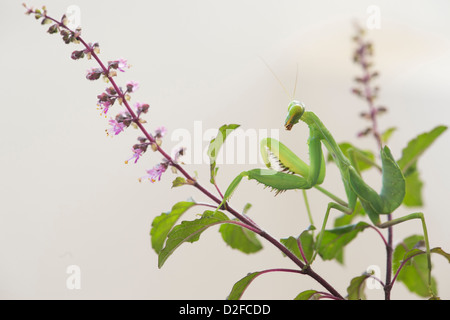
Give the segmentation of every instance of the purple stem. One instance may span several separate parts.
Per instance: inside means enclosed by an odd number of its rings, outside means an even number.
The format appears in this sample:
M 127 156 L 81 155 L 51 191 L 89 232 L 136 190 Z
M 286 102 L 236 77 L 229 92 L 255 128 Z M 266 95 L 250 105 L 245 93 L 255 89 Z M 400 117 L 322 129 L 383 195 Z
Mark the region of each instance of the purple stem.
M 373 94 L 372 89 L 370 85 L 370 79 L 371 77 L 369 68 L 369 64 L 366 60 L 364 52 L 361 52 L 360 57 L 360 64 L 363 70 L 363 76 L 364 96 L 368 104 L 370 112 L 370 117 L 372 124 L 372 132 L 380 150 L 382 149 L 382 143 L 381 136 L 378 130 L 377 116 L 377 111 L 373 102 Z M 391 225 L 388 229 L 388 239 L 386 245 L 386 284 L 384 288 L 385 292 L 385 300 L 390 300 L 390 294 L 392 286 L 391 282 L 392 272 L 392 258 L 393 251 L 392 247 L 393 241 L 393 228 Z M 365 45 L 362 39 L 363 38 L 359 38 L 358 45 L 365 50 Z M 392 220 L 392 215 L 388 213 L 388 221 Z
M 300 237 L 298 237 L 297 242 L 298 247 L 300 251 L 302 257 L 306 264 L 308 264 L 308 260 L 307 260 L 305 255 L 304 252 L 301 242 Z
M 402 262 L 399 267 L 394 276 L 390 285 L 392 287 L 398 276 L 401 270 L 409 260 L 416 256 L 421 254 L 425 254 L 427 252 L 419 252 L 415 254 L 402 261 Z
M 109 71 L 89 45 L 79 36 L 76 38 L 83 44 L 86 49 L 90 50 L 91 56 L 95 59 L 114 88 L 121 98 L 127 110 L 130 114 L 134 122 L 149 141 L 155 145 L 158 152 L 189 181 L 199 190 L 205 195 L 219 205 L 223 202 L 207 190 L 193 178 L 158 145 L 153 137 L 139 121 L 139 119 L 128 103 L 127 99 L 124 99 L 124 95 L 116 83 L 113 77 L 109 76 Z M 280 242 L 264 231 L 255 223 L 226 204 L 219 208 L 226 210 L 242 222 L 241 226 L 245 227 L 253 231 L 271 243 L 281 251 L 295 263 L 302 270 L 296 270 L 295 272 L 305 274 L 313 278 L 331 293 L 335 297 L 339 299 L 344 299 L 332 286 L 308 266 L 307 266 L 294 254 Z M 62 23 L 51 17 L 44 15 L 45 18 L 53 21 L 58 24 L 58 26 L 65 29 L 74 34 L 75 32 Z
M 258 272 L 258 274 L 251 280 L 247 286 L 252 282 L 259 276 L 266 273 L 275 272 L 288 272 L 295 273 L 304 274 L 304 271 L 300 270 L 292 269 L 279 268 L 275 268 L 273 269 L 269 269 Z M 340 296 L 336 296 L 332 294 L 324 292 L 320 292 L 318 291 L 316 292 L 320 294 L 324 297 L 322 298 L 327 298 L 335 300 L 345 300 Z

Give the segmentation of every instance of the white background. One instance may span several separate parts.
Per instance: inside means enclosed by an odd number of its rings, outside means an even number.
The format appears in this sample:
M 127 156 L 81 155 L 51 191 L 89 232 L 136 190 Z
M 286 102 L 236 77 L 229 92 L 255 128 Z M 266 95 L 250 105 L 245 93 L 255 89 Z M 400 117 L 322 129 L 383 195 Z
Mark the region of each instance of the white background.
M 199 201 L 208 200 L 190 187 L 170 189 L 174 174 L 167 172 L 159 183 L 139 183 L 138 178 L 161 159 L 150 151 L 136 164 L 125 164 L 138 133 L 132 130 L 111 139 L 106 137 L 107 122 L 96 108 L 96 98 L 107 86 L 102 82 L 88 82 L 84 71 L 96 64 L 92 60 L 71 61 L 70 54 L 80 46 L 63 44 L 58 35 L 51 35 L 31 17 L 25 15 L 20 1 L 2 1 L 0 5 L 0 90 L 2 99 L 0 125 L 0 298 L 9 299 L 224 299 L 235 282 L 250 272 L 271 268 L 295 266 L 266 241 L 261 253 L 245 255 L 225 245 L 216 229 L 207 230 L 196 244 L 183 244 L 168 260 L 162 269 L 157 269 L 157 256 L 151 248 L 149 233 L 153 217 L 171 209 L 173 204 L 192 196 Z M 217 128 L 225 123 L 240 123 L 243 129 L 280 129 L 280 139 L 307 160 L 307 129 L 299 124 L 291 133 L 281 129 L 289 98 L 259 57 L 266 61 L 289 90 L 293 90 L 297 64 L 300 75 L 295 95 L 320 117 L 338 141 L 350 141 L 364 148 L 376 148 L 372 138 L 357 139 L 355 135 L 367 125 L 358 115 L 367 106 L 351 94 L 352 80 L 360 71 L 351 61 L 354 45 L 351 41 L 354 18 L 365 25 L 368 5 L 378 5 L 381 11 L 381 29 L 369 31 L 367 36 L 374 42 L 376 67 L 380 72 L 380 103 L 390 111 L 379 119 L 381 129 L 398 126 L 389 145 L 396 159 L 409 140 L 420 133 L 450 122 L 450 30 L 449 1 L 354 1 L 28 1 L 31 6 L 47 5 L 50 14 L 59 19 L 71 4 L 80 7 L 83 38 L 100 43 L 103 62 L 124 57 L 134 66 L 116 79 L 123 85 L 128 80 L 139 80 L 141 87 L 132 99 L 152 105 L 147 118 L 150 131 L 163 124 L 169 129 L 164 144 L 168 150 L 177 143 L 169 138 L 176 129 L 183 128 L 193 132 L 194 121 L 202 121 L 203 129 Z M 448 202 L 450 186 L 449 153 L 450 135 L 447 131 L 419 161 L 424 187 L 425 212 L 432 246 L 450 250 L 449 215 Z M 249 215 L 276 238 L 296 235 L 309 225 L 300 192 L 285 193 L 277 197 L 254 183 L 245 181 L 230 203 L 239 210 L 248 202 L 254 204 Z M 346 249 L 345 266 L 317 260 L 314 269 L 344 294 L 351 278 L 360 274 L 370 265 L 379 265 L 384 279 L 385 249 L 378 235 L 367 229 Z M 322 290 L 313 280 L 299 275 L 270 273 L 255 280 L 243 297 L 247 299 L 292 299 L 301 291 L 312 288 Z M 441 256 L 432 256 L 441 297 L 450 298 L 449 264 Z M 223 165 L 219 171 L 218 183 L 223 190 L 236 175 L 255 165 Z M 310 199 L 316 224 L 320 224 L 328 199 L 311 190 Z M 420 221 L 410 221 L 396 228 L 394 235 L 396 243 L 411 234 L 421 234 Z M 66 268 L 75 264 L 81 269 L 81 290 L 68 290 Z M 338 173 L 331 165 L 324 185 L 343 196 Z M 208 164 L 187 166 L 188 172 L 198 171 L 200 181 L 209 188 Z M 391 293 L 394 299 L 415 298 L 398 282 Z M 382 290 L 366 290 L 369 298 L 383 299 Z M 379 176 L 375 173 L 366 176 L 372 185 L 379 186 Z M 202 210 L 188 211 L 185 218 L 194 219 Z M 402 208 L 395 214 L 402 215 L 414 210 Z

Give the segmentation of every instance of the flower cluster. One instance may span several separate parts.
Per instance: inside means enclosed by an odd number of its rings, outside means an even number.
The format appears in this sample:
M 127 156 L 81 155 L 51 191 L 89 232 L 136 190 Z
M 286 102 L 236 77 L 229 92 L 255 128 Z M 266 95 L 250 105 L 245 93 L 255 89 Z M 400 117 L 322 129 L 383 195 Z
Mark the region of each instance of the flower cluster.
M 62 39 L 66 44 L 73 43 L 79 43 L 79 37 L 81 34 L 81 28 L 78 28 L 74 31 L 68 30 L 66 26 L 68 21 L 65 13 L 59 21 L 47 16 L 47 10 L 45 6 L 42 7 L 42 9 L 38 9 L 28 8 L 25 3 L 23 6 L 28 10 L 25 12 L 28 16 L 33 14 L 36 20 L 42 19 L 40 24 L 44 25 L 54 23 L 48 28 L 47 32 L 51 34 L 60 33 Z
M 157 180 L 160 181 L 162 175 L 167 169 L 169 165 L 168 161 L 164 159 L 161 163 L 157 164 L 156 166 L 149 170 L 147 170 L 147 175 L 146 175 L 138 180 L 141 181 L 144 179 L 147 179 L 153 183 L 157 181 Z
M 356 77 L 354 79 L 356 86 L 352 89 L 352 93 L 367 102 L 369 106 L 369 112 L 361 112 L 359 116 L 372 122 L 372 126 L 366 128 L 358 133 L 359 137 L 365 136 L 372 133 L 380 142 L 380 136 L 377 130 L 376 120 L 376 116 L 386 112 L 387 108 L 383 106 L 376 106 L 375 102 L 378 96 L 379 91 L 379 87 L 373 84 L 373 80 L 379 76 L 379 72 L 374 70 L 373 69 L 373 61 L 371 61 L 373 54 L 373 46 L 371 42 L 364 39 L 365 34 L 365 30 L 360 27 L 361 26 L 356 25 L 356 34 L 353 38 L 357 46 L 353 54 L 353 61 L 361 67 L 362 71 L 362 76 Z
M 35 16 L 36 20 L 42 19 L 41 24 L 52 24 L 47 31 L 50 34 L 54 34 L 59 33 L 66 44 L 72 43 L 81 44 L 85 47 L 80 50 L 76 50 L 71 53 L 71 59 L 76 60 L 84 58 L 91 59 L 93 56 L 100 66 L 88 69 L 86 73 L 86 79 L 93 81 L 103 78 L 104 81 L 111 84 L 102 92 L 97 97 L 97 106 L 101 111 L 101 115 L 106 117 L 109 111 L 116 101 L 125 108 L 114 117 L 110 117 L 109 122 L 109 128 L 105 130 L 108 136 L 115 136 L 119 134 L 129 127 L 139 128 L 143 132 L 145 136 L 138 138 L 138 143 L 132 146 L 132 155 L 126 162 L 132 161 L 137 162 L 150 146 L 153 151 L 158 151 L 166 131 L 165 127 L 158 127 L 152 136 L 142 125 L 147 122 L 140 117 L 149 111 L 149 104 L 145 103 L 137 102 L 131 107 L 129 103 L 131 99 L 131 94 L 135 92 L 139 89 L 139 83 L 135 81 L 131 81 L 127 82 L 125 88 L 118 86 L 113 78 L 117 76 L 119 72 L 124 72 L 131 67 L 127 60 L 122 58 L 116 60 L 108 61 L 106 65 L 102 63 L 98 57 L 100 53 L 100 47 L 98 43 L 87 43 L 81 37 L 81 28 L 72 31 L 68 26 L 66 14 L 59 21 L 48 16 L 46 8 L 38 9 L 29 8 L 23 4 L 26 9 L 26 14 Z M 147 177 L 151 182 L 159 181 L 162 174 L 166 171 L 169 166 L 174 164 L 178 160 L 165 159 L 153 168 L 147 171 Z
M 157 151 L 158 147 L 159 146 L 160 146 L 162 142 L 162 138 L 165 134 L 166 130 L 165 127 L 160 127 L 155 130 L 155 134 L 153 136 L 153 141 L 149 141 L 146 137 L 141 136 L 137 138 L 138 142 L 140 142 L 134 145 L 133 144 L 132 150 L 133 154 L 129 159 L 124 162 L 127 163 L 131 160 L 135 159 L 134 163 L 136 163 L 141 156 L 147 151 L 148 146 L 151 146 L 152 151 Z

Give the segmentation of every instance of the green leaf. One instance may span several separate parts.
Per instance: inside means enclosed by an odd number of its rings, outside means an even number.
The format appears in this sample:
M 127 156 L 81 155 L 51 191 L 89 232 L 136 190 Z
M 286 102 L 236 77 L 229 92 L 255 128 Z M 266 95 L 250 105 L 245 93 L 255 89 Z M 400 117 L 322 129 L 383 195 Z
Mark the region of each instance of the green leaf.
M 232 224 L 222 224 L 219 230 L 222 235 L 222 237 L 227 244 L 234 249 L 240 250 L 242 252 L 247 254 L 254 253 L 262 249 L 262 246 L 260 242 L 257 238 L 255 233 L 249 230 L 238 225 Z
M 363 274 L 363 275 L 356 277 L 352 279 L 348 288 L 347 289 L 348 296 L 348 300 L 366 300 L 366 296 L 364 291 L 365 287 L 365 282 L 368 277 L 372 274 L 366 273 Z
M 234 285 L 230 293 L 227 298 L 227 300 L 239 300 L 243 294 L 244 292 L 253 280 L 263 272 L 254 272 L 248 274 L 243 278 L 234 284 Z
M 301 233 L 300 237 L 300 241 L 305 257 L 308 261 L 304 261 L 300 251 L 298 242 L 298 238 L 292 237 L 281 239 L 280 242 L 284 245 L 301 260 L 307 264 L 311 260 L 314 253 L 314 240 L 310 230 L 306 230 Z
M 210 166 L 211 180 L 210 178 L 211 183 L 215 183 L 215 177 L 217 173 L 216 162 L 217 157 L 221 148 L 227 137 L 231 132 L 240 126 L 236 124 L 231 124 L 229 125 L 224 125 L 219 128 L 219 131 L 216 137 L 210 141 L 210 144 L 207 153 L 210 159 Z
M 429 297 L 431 294 L 428 287 L 428 267 L 427 258 L 425 252 L 418 248 L 423 245 L 424 237 L 419 235 L 414 235 L 405 239 L 399 244 L 396 247 L 393 254 L 393 272 L 397 272 L 403 261 L 407 261 L 398 274 L 397 280 L 405 284 L 406 287 L 412 292 L 422 297 Z M 431 288 L 433 292 L 434 296 L 437 291 L 435 279 L 432 276 L 431 283 Z
M 186 179 L 183 177 L 181 177 L 179 176 L 174 179 L 176 180 L 173 180 L 172 184 L 172 188 L 182 186 L 186 184 Z
M 397 271 L 401 264 L 405 255 L 405 253 L 413 248 L 418 244 L 423 243 L 424 239 L 425 238 L 421 235 L 414 235 L 404 239 L 401 243 L 398 244 L 394 250 L 392 264 L 393 262 L 393 268 L 392 268 L 394 273 L 397 272 Z
M 159 216 L 155 217 L 152 223 L 151 232 L 150 231 L 151 238 L 152 248 L 159 254 L 162 249 L 168 233 L 176 223 L 180 216 L 190 208 L 196 204 L 194 201 L 183 201 L 175 204 L 170 211 L 163 213 Z
M 372 167 L 375 160 L 375 156 L 371 151 L 367 150 L 362 150 L 347 142 L 339 143 L 340 150 L 341 149 L 345 156 L 349 159 L 353 158 L 355 161 L 359 171 L 363 171 L 368 169 Z M 328 154 L 327 161 L 333 161 L 333 158 L 331 154 Z
M 322 295 L 319 293 L 315 290 L 306 290 L 297 295 L 294 299 L 295 300 L 318 300 L 318 298 Z
M 338 257 L 341 252 L 342 254 L 342 249 L 356 237 L 358 233 L 364 230 L 371 225 L 364 222 L 359 222 L 359 223 L 331 229 L 325 230 L 323 236 L 320 248 L 318 250 L 321 257 L 325 260 L 330 260 Z
M 243 213 L 245 214 L 251 209 L 252 205 L 251 203 L 246 203 L 243 209 Z
M 403 202 L 404 205 L 410 207 L 418 207 L 423 206 L 422 194 L 421 190 L 422 190 L 423 183 L 420 178 L 417 166 L 418 159 L 426 150 L 447 128 L 446 126 L 439 126 L 428 132 L 424 133 L 411 140 L 408 144 L 402 151 L 402 157 L 397 161 L 404 174 L 406 185 L 406 193 Z
M 409 175 L 405 175 L 405 182 L 406 186 L 405 187 L 406 191 L 404 201 L 403 199 L 403 204 L 408 207 L 419 207 L 423 206 L 422 193 L 423 182 L 420 180 L 419 172 L 414 165 L 414 171 L 413 169 Z
M 418 159 L 433 142 L 448 128 L 445 126 L 438 126 L 429 132 L 423 133 L 418 136 L 410 141 L 406 147 L 402 151 L 402 157 L 398 160 L 398 164 L 404 173 L 408 168 L 416 163 Z
M 386 130 L 381 134 L 381 138 L 382 142 L 386 144 L 390 138 L 393 132 L 397 130 L 397 128 L 395 127 L 391 127 Z
M 169 256 L 184 242 L 194 242 L 199 240 L 201 233 L 209 227 L 229 221 L 228 217 L 223 213 L 219 211 L 205 211 L 200 219 L 198 219 L 191 221 L 184 221 L 172 229 L 168 235 L 165 247 L 159 252 L 158 267 L 161 268 Z
M 352 214 L 341 214 L 343 215 L 337 217 L 334 222 L 334 227 L 340 227 L 348 225 L 350 225 L 357 216 L 365 216 L 365 212 L 360 202 L 361 201 L 357 201 L 355 207 L 355 208 Z M 336 261 L 342 264 L 344 264 L 344 248 L 343 248 L 337 252 L 335 257 Z

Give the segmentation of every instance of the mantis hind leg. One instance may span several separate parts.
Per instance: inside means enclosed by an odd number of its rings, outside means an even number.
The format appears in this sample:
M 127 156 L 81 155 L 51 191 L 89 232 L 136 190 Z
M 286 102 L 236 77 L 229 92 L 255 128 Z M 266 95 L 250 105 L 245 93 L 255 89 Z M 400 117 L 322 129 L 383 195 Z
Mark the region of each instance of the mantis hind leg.
M 431 295 L 435 295 L 434 294 L 431 287 L 431 258 L 429 241 L 426 223 L 425 222 L 424 214 L 421 212 L 416 212 L 418 213 L 413 213 L 405 216 L 382 223 L 376 225 L 380 228 L 387 228 L 406 221 L 416 219 L 420 219 L 422 223 L 423 232 L 425 241 L 426 253 L 427 257 L 428 273 L 428 288 Z
M 331 209 L 334 209 L 344 213 L 345 214 L 351 214 L 353 213 L 353 209 L 333 202 L 328 203 L 328 204 L 327 208 L 323 222 L 320 232 L 318 236 L 318 239 L 315 246 L 315 251 L 313 256 L 309 264 L 311 264 L 314 260 L 317 255 L 322 242 L 323 236 L 329 216 Z

